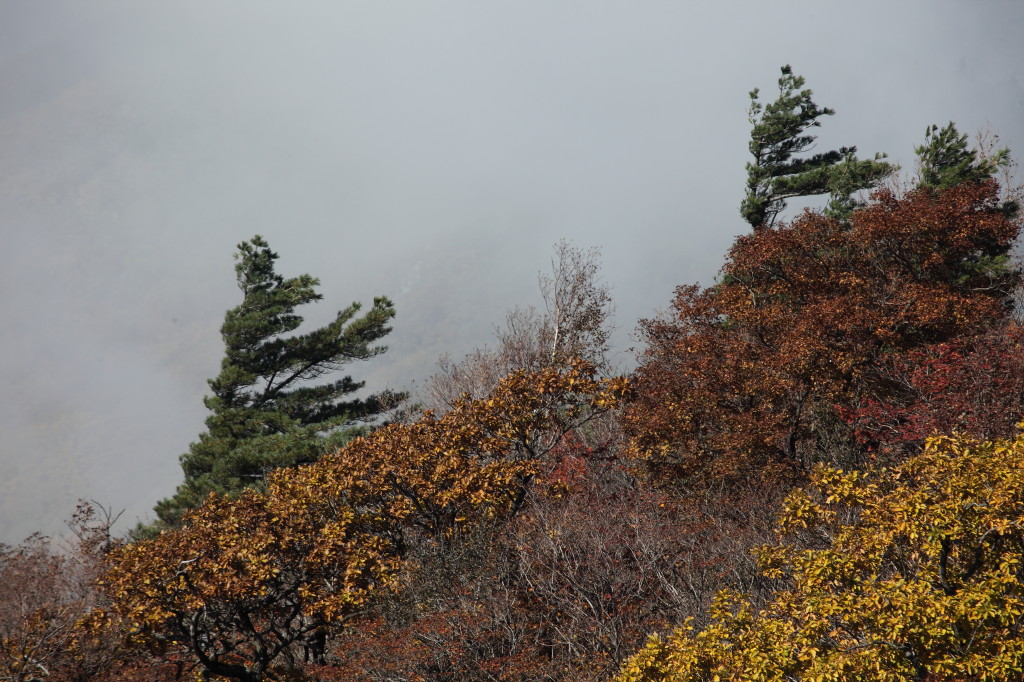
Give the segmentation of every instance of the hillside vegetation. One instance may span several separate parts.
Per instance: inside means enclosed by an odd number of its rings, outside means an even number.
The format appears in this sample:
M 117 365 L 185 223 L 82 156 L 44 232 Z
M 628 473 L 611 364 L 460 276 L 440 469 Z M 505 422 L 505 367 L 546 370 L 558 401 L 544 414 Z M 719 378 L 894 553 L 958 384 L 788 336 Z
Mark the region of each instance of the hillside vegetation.
M 75 541 L 58 551 L 38 537 L 0 551 L 0 680 L 363 680 L 408 682 L 566 680 L 1003 680 L 1024 678 L 1024 332 L 1017 313 L 1022 271 L 1010 254 L 1022 228 L 1013 194 L 995 178 L 1010 163 L 1006 150 L 973 149 L 953 125 L 928 129 L 915 182 L 898 183 L 883 158 L 858 159 L 853 147 L 807 157 L 819 117 L 830 115 L 786 66 L 772 105 L 751 92 L 752 156 L 742 214 L 753 229 L 735 240 L 714 286 L 681 285 L 663 315 L 640 322 L 639 366 L 625 377 L 610 363 L 611 293 L 600 277 L 597 254 L 562 243 L 540 284 L 544 307 L 511 310 L 495 344 L 460 359 L 445 358 L 417 399 L 380 389 L 370 400 L 353 400 L 354 379 L 312 384 L 349 361 L 379 355 L 395 310 L 384 297 L 362 318 L 355 304 L 316 332 L 286 338 L 302 321 L 293 308 L 317 300 L 315 277 L 286 279 L 273 272 L 274 254 L 259 236 L 244 244 L 237 272 L 245 300 L 225 320 L 226 359 L 211 388 L 209 429 L 182 459 L 186 480 L 173 500 L 160 502 L 161 522 L 120 539 L 110 536 L 111 513 L 84 502 L 71 524 Z M 828 195 L 827 207 L 779 220 L 787 197 Z

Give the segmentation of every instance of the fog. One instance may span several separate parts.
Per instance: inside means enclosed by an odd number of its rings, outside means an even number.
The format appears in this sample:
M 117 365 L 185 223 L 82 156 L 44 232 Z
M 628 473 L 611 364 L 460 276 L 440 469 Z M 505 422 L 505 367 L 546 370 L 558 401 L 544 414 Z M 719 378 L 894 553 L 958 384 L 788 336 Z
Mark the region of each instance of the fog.
M 954 120 L 965 133 L 990 128 L 1013 150 L 1024 151 L 1022 2 L 765 2 L 459 1 L 332 2 L 3 0 L 0 4 L 0 365 L 0 542 L 15 543 L 31 532 L 58 533 L 80 497 L 124 511 L 124 525 L 133 525 L 182 480 L 177 458 L 203 429 L 205 380 L 217 373 L 222 353 L 219 328 L 225 311 L 239 302 L 231 258 L 237 243 L 260 232 L 280 255 L 279 273 L 320 277 L 324 301 L 304 311 L 309 323 L 323 322 L 349 303 L 388 294 L 399 309 L 387 354 L 350 372 L 376 389 L 413 387 L 432 372 L 437 356 L 487 344 L 508 307 L 537 303 L 536 280 L 560 238 L 603 249 L 603 276 L 614 287 L 622 362 L 628 366 L 635 322 L 666 307 L 676 284 L 712 281 L 733 238 L 746 230 L 738 213 L 748 152 L 747 92 L 757 86 L 770 101 L 783 63 L 806 77 L 818 103 L 838 110 L 819 131 L 822 148 L 855 143 L 863 155 L 883 151 L 909 171 L 927 125 Z

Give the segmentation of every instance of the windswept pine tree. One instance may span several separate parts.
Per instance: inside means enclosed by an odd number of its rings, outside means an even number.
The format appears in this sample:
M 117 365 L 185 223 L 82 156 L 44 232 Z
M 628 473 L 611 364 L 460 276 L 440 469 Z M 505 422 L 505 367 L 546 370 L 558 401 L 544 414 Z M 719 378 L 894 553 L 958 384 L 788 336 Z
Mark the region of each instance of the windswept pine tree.
M 206 422 L 207 429 L 180 459 L 185 476 L 175 495 L 158 503 L 155 508 L 161 524 L 171 527 L 178 525 L 184 512 L 198 506 L 210 492 L 236 494 L 245 488 L 259 485 L 270 470 L 312 462 L 350 439 L 360 420 L 370 419 L 405 396 L 388 392 L 363 398 L 350 397 L 365 385 L 347 375 L 322 384 L 315 381 L 333 374 L 352 361 L 369 359 L 385 352 L 386 346 L 374 344 L 392 330 L 388 324 L 396 312 L 389 299 L 378 296 L 369 311 L 359 316 L 360 303 L 354 303 L 339 312 L 332 323 L 310 332 L 287 337 L 304 321 L 295 308 L 323 299 L 316 289 L 320 280 L 307 274 L 285 279 L 274 270 L 278 256 L 260 235 L 238 245 L 236 273 L 244 301 L 227 312 L 221 331 L 226 348 L 219 375 L 208 382 L 213 393 L 203 401 L 211 413 Z
M 789 198 L 830 194 L 830 201 L 825 213 L 837 217 L 845 217 L 856 205 L 853 193 L 872 187 L 895 170 L 892 165 L 883 161 L 885 155 L 879 154 L 872 159 L 857 159 L 855 147 L 845 147 L 804 157 L 796 156 L 813 148 L 816 136 L 808 132 L 810 128 L 820 126 L 820 117 L 834 115 L 834 109 L 819 106 L 813 101 L 811 89 L 803 89 L 805 78 L 794 74 L 790 65 L 785 65 L 778 82 L 779 96 L 773 103 L 761 104 L 758 88 L 750 92 L 749 119 L 753 127 L 749 147 L 754 160 L 747 165 L 748 178 L 746 196 L 741 205 L 741 215 L 754 229 L 771 228 Z

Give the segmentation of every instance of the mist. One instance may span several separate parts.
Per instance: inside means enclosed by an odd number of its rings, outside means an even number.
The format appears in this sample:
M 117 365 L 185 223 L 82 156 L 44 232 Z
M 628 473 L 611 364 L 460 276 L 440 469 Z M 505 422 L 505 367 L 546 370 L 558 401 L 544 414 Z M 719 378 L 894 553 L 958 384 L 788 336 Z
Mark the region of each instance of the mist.
M 57 534 L 81 497 L 124 511 L 123 525 L 133 525 L 182 480 L 177 458 L 203 429 L 205 381 L 217 373 L 222 353 L 219 329 L 225 311 L 239 302 L 231 257 L 237 243 L 259 232 L 280 255 L 278 272 L 319 276 L 324 301 L 302 312 L 312 326 L 353 302 L 389 295 L 399 310 L 385 356 L 350 370 L 373 389 L 414 387 L 432 373 L 437 357 L 487 345 L 509 306 L 537 304 L 536 279 L 559 239 L 603 249 L 603 277 L 613 286 L 619 331 L 614 341 L 627 367 L 637 320 L 666 307 L 677 284 L 712 281 L 733 238 L 746 230 L 738 212 L 745 178 L 748 91 L 758 86 L 768 101 L 783 63 L 805 77 L 819 104 L 837 109 L 818 131 L 821 148 L 855 144 L 863 156 L 883 151 L 910 173 L 927 125 L 955 121 L 962 132 L 992 129 L 1011 150 L 1024 151 L 1023 6 L 1020 2 L 867 2 L 839 7 L 820 3 L 538 2 L 173 2 L 7 0 L 0 4 L 0 286 L 0 429 L 0 542 L 15 543 L 33 531 Z

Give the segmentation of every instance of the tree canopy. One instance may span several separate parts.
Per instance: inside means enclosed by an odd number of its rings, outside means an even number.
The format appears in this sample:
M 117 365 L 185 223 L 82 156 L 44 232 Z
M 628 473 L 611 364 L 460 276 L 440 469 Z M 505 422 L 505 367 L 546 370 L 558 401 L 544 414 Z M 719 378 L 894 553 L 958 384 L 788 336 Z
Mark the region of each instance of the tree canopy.
M 370 310 L 360 315 L 361 305 L 357 302 L 338 312 L 332 323 L 308 332 L 285 336 L 299 328 L 303 321 L 296 308 L 323 299 L 316 289 L 320 281 L 307 274 L 286 279 L 274 270 L 278 256 L 259 235 L 238 245 L 235 270 L 243 302 L 227 312 L 221 332 L 226 348 L 219 375 L 208 382 L 213 393 L 203 401 L 211 413 L 206 422 L 206 430 L 181 458 L 185 479 L 174 496 L 160 502 L 155 509 L 162 525 L 177 526 L 184 511 L 197 507 L 210 492 L 237 494 L 244 488 L 261 484 L 268 472 L 280 467 L 291 467 L 314 461 L 358 433 L 349 428 L 401 399 L 401 395 L 386 392 L 364 398 L 348 397 L 365 385 L 347 375 L 321 384 L 316 381 L 334 374 L 351 361 L 370 359 L 386 351 L 386 346 L 374 344 L 392 330 L 388 324 L 396 312 L 390 300 L 376 297 Z

